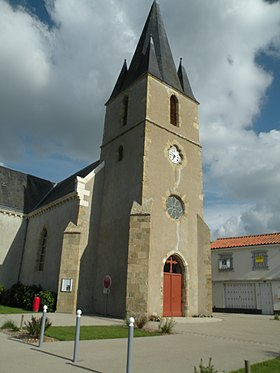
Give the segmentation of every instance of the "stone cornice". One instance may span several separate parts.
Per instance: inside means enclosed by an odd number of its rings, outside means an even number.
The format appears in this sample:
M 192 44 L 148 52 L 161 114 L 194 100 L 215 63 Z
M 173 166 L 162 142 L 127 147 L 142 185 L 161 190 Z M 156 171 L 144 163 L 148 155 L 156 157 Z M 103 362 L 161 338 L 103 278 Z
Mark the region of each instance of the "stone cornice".
M 44 213 L 49 210 L 53 209 L 69 201 L 74 200 L 79 200 L 79 197 L 76 191 L 75 191 L 71 193 L 46 205 L 39 208 L 29 213 L 27 217 L 32 218 L 38 215 L 40 215 Z
M 25 218 L 26 216 L 27 215 L 22 212 L 9 210 L 3 207 L 0 207 L 0 214 L 11 216 L 22 218 Z

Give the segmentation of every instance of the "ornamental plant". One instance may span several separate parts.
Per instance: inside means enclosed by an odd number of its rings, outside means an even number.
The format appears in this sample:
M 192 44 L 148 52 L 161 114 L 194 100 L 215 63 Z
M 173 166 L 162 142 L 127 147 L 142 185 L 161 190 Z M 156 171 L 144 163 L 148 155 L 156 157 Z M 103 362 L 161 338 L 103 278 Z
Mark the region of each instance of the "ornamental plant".
M 165 334 L 171 334 L 174 326 L 175 324 L 175 322 L 173 318 L 162 318 L 159 324 L 159 329 L 160 333 Z
M 37 318 L 33 316 L 31 317 L 31 321 L 27 321 L 26 320 L 24 329 L 28 332 L 29 335 L 35 338 L 38 338 L 40 334 L 42 322 L 42 317 L 38 318 Z M 49 318 L 47 317 L 46 316 L 45 327 L 45 332 L 52 324 Z
M 216 369 L 215 371 L 213 364 L 212 363 L 212 358 L 209 358 L 209 361 L 207 366 L 203 366 L 203 363 L 202 358 L 199 365 L 199 370 L 196 369 L 196 367 L 194 367 L 194 373 L 218 373 Z

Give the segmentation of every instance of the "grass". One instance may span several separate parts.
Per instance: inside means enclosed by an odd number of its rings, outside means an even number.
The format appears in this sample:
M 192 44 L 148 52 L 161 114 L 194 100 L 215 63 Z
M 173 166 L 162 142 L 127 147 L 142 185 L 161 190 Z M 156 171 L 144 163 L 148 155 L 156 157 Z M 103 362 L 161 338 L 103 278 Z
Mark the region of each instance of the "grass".
M 252 365 L 251 366 L 251 373 L 279 373 L 280 371 L 280 357 L 277 357 L 277 358 Z M 238 369 L 240 370 L 229 372 L 232 373 L 245 373 L 245 368 L 241 368 L 243 369 Z
M 128 328 L 125 326 L 80 326 L 80 340 L 88 340 L 105 339 L 128 338 Z M 58 327 L 50 327 L 45 333 L 45 335 L 62 341 L 69 341 L 74 340 L 75 336 L 75 326 L 68 326 L 62 327 L 56 326 Z M 134 329 L 134 337 L 139 337 L 156 336 L 161 335 L 157 332 L 151 332 L 140 329 Z
M 10 307 L 2 305 L 0 305 L 0 314 L 14 314 L 29 313 L 33 311 L 28 311 L 21 308 Z

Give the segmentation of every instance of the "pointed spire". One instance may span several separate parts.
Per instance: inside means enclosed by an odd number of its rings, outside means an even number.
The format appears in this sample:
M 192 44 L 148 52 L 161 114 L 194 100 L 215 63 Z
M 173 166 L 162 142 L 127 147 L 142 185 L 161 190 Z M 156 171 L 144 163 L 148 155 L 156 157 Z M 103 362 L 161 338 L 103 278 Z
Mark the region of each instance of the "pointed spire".
M 155 49 L 152 35 L 150 35 L 149 40 L 149 42 L 145 51 L 143 55 L 143 58 L 141 64 L 139 65 L 139 69 L 137 72 L 139 76 L 147 72 L 148 72 L 153 75 L 158 77 L 158 78 L 162 79 L 162 76 L 159 69 L 158 61 L 157 61 Z
M 117 96 L 122 91 L 128 87 L 141 76 L 147 73 L 149 73 L 176 89 L 182 92 L 194 100 L 195 99 L 191 89 L 190 84 L 185 71 L 181 63 L 177 72 L 172 55 L 159 7 L 157 0 L 154 0 L 134 54 L 128 70 L 125 62 L 111 96 L 109 100 Z
M 129 85 L 134 81 L 142 74 L 146 72 L 153 73 L 148 70 L 144 71 L 143 60 L 145 60 L 147 50 L 151 50 L 152 49 L 147 47 L 150 45 L 150 36 L 152 36 L 153 42 L 153 47 L 158 66 L 159 74 L 155 75 L 157 77 L 175 88 L 182 90 L 177 74 L 176 69 L 169 44 L 161 15 L 159 6 L 157 1 L 154 1 L 149 14 L 135 52 L 130 65 L 125 85 Z M 146 66 L 147 68 L 151 66 Z
M 127 63 L 125 58 L 124 61 L 124 62 L 120 73 L 114 88 L 112 93 L 108 101 L 114 97 L 116 97 L 122 90 L 124 81 L 127 74 Z
M 195 98 L 191 88 L 187 74 L 184 67 L 182 63 L 182 58 L 180 58 L 180 62 L 178 70 L 178 75 L 183 91 L 186 95 L 192 99 L 197 102 L 196 98 Z

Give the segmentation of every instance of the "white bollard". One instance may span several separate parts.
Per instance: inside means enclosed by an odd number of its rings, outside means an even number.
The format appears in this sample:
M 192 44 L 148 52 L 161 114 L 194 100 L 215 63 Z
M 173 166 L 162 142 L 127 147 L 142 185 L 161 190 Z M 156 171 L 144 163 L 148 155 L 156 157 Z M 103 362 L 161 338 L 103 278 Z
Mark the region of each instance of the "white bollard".
M 127 368 L 126 373 L 131 373 L 132 355 L 133 333 L 134 335 L 134 325 L 135 319 L 132 317 L 130 317 L 129 320 L 129 326 L 128 341 L 127 358 Z
M 76 313 L 76 325 L 75 340 L 74 345 L 73 360 L 74 364 L 77 360 L 78 352 L 79 339 L 80 335 L 80 320 L 82 312 L 79 308 Z
M 42 320 L 41 327 L 40 336 L 39 345 L 39 349 L 42 346 L 44 337 L 45 325 L 46 319 L 47 307 L 48 309 L 47 305 L 44 305 L 43 308 Z

